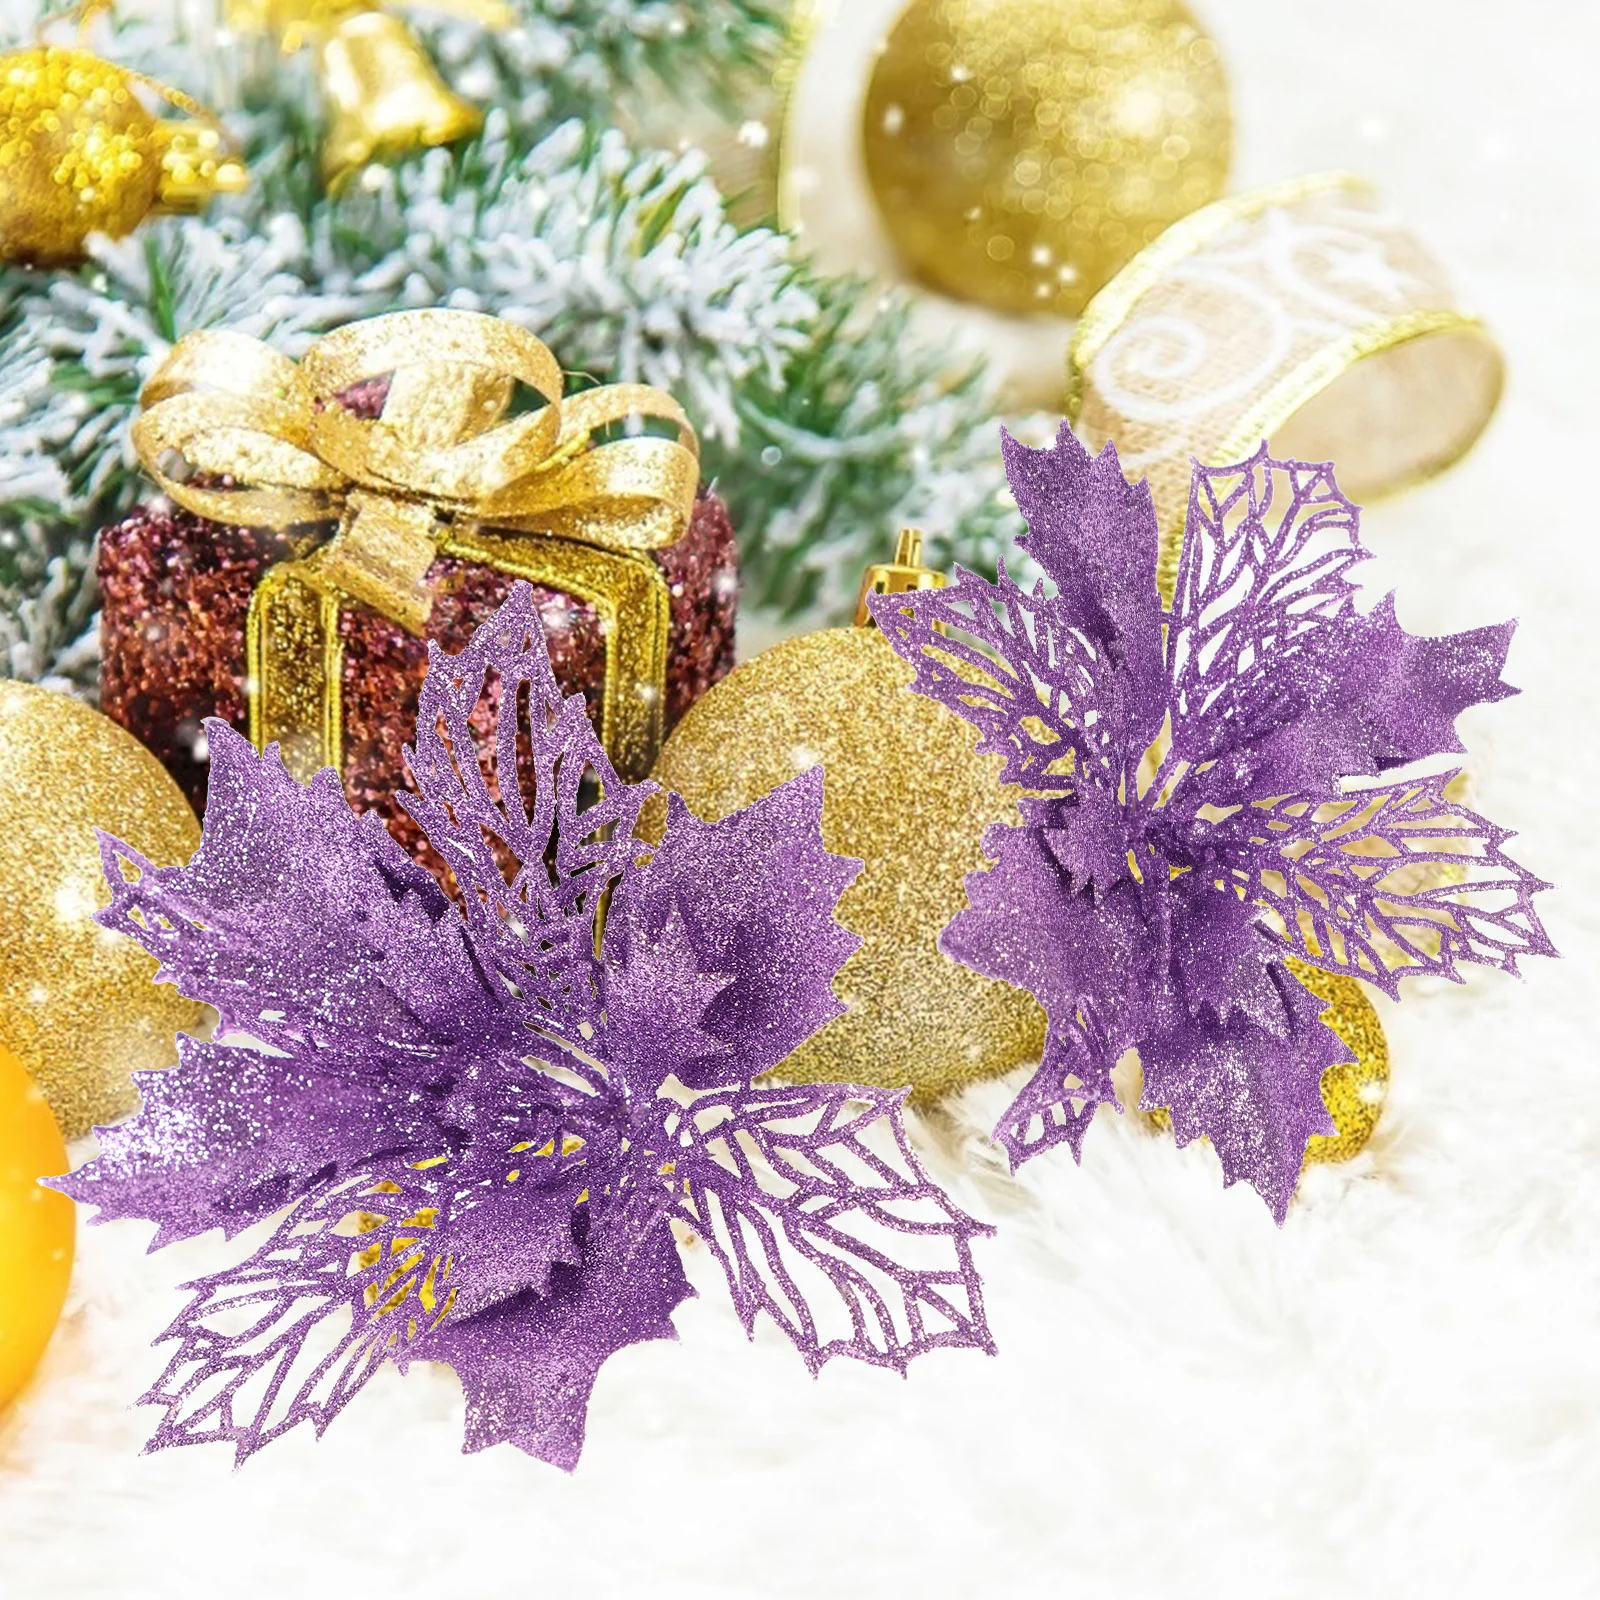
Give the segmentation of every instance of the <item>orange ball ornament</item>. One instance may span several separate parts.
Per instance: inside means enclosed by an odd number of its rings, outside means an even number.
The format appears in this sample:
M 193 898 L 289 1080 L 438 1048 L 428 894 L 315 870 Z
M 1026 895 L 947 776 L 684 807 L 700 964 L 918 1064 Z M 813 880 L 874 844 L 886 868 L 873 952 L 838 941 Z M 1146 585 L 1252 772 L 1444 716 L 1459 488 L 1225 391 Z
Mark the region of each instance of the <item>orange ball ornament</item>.
M 38 1178 L 66 1173 L 69 1165 L 62 1136 L 43 1093 L 15 1055 L 0 1044 L 0 1408 L 4 1408 L 22 1388 L 34 1370 L 59 1318 L 71 1272 L 75 1233 L 74 1205 L 66 1196 L 39 1186 Z

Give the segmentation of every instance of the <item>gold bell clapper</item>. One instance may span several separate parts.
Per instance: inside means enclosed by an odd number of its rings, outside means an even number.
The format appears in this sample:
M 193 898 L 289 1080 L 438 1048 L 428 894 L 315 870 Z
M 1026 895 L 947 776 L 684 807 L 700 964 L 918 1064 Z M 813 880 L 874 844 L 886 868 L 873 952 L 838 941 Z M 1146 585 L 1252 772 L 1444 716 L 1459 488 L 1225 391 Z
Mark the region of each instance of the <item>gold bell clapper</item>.
M 69 265 L 81 260 L 90 234 L 124 237 L 152 213 L 195 213 L 217 194 L 240 192 L 249 183 L 247 170 L 213 117 L 189 97 L 82 49 L 43 44 L 0 54 L 0 260 L 43 266 Z M 162 118 L 146 106 L 140 88 L 186 113 L 186 120 Z
M 229 24 L 236 32 L 274 35 L 284 55 L 311 46 L 328 118 L 321 149 L 322 177 L 333 191 L 373 161 L 390 161 L 417 149 L 448 144 L 476 135 L 483 123 L 482 111 L 450 90 L 408 24 L 385 8 L 356 0 L 235 0 L 228 10 Z M 498 28 L 510 25 L 510 11 L 493 0 L 453 0 L 436 8 Z

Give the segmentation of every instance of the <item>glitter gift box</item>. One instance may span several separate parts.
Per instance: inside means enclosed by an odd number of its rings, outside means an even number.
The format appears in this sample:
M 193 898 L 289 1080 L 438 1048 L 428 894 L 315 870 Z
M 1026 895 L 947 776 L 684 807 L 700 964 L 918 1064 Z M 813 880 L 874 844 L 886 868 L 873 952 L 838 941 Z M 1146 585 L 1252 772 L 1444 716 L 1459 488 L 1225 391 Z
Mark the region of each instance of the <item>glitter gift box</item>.
M 246 620 L 252 596 L 265 573 L 294 554 L 289 534 L 220 524 L 182 510 L 142 509 L 102 532 L 98 564 L 103 596 L 101 708 L 153 750 L 199 809 L 204 803 L 208 770 L 202 719 L 215 715 L 248 732 Z M 342 608 L 338 625 L 343 658 L 340 679 L 344 786 L 352 807 L 380 811 L 396 840 L 437 869 L 440 864 L 391 792 L 407 784 L 400 751 L 411 740 L 430 638 L 450 653 L 460 650 L 473 631 L 507 597 L 516 575 L 441 553 L 426 574 L 433 606 L 422 637 L 360 604 Z M 686 535 L 651 555 L 671 596 L 664 717 L 667 728 L 732 667 L 738 579 L 736 542 L 726 509 L 713 491 L 701 490 Z M 592 717 L 598 718 L 607 667 L 607 640 L 600 610 L 592 601 L 554 588 L 535 585 L 556 678 L 565 691 L 584 693 Z M 493 740 L 492 722 L 480 730 L 486 749 Z

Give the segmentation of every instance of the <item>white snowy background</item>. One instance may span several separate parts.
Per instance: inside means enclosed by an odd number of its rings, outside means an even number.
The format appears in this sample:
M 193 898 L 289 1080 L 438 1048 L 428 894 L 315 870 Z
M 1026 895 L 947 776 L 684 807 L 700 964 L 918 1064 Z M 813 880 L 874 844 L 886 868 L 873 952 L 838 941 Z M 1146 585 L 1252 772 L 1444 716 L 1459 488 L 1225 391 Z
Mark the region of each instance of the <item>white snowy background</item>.
M 834 1367 L 815 1382 L 775 1333 L 747 1345 L 717 1284 L 695 1265 L 705 1295 L 676 1314 L 682 1342 L 637 1347 L 611 1360 L 597 1384 L 584 1463 L 571 1478 L 506 1448 L 461 1456 L 459 1391 L 444 1369 L 380 1374 L 322 1441 L 291 1435 L 237 1473 L 219 1449 L 138 1456 L 154 1415 L 127 1409 L 161 1364 L 147 1342 L 182 1301 L 174 1285 L 215 1259 L 215 1239 L 146 1257 L 147 1227 L 87 1228 L 65 1319 L 34 1386 L 0 1422 L 0 1594 L 6 1598 L 348 1595 L 803 1597 L 1070 1596 L 1074 1600 L 1529 1596 L 1557 1600 L 1600 1594 L 1600 1092 L 1590 966 L 1600 941 L 1594 467 L 1600 411 L 1600 174 L 1594 158 L 1600 10 L 1576 0 L 1209 1 L 1198 8 L 1222 45 L 1238 112 L 1236 188 L 1331 166 L 1361 171 L 1444 254 L 1507 347 L 1511 377 L 1500 415 L 1473 455 L 1441 480 L 1369 509 L 1364 527 L 1409 628 L 1430 633 L 1520 617 L 1507 675 L 1524 695 L 1465 719 L 1477 804 L 1519 834 L 1519 858 L 1559 886 L 1544 908 L 1564 962 L 1530 964 L 1526 982 L 1474 971 L 1465 989 L 1425 982 L 1382 1010 L 1394 1057 L 1392 1099 L 1367 1154 L 1343 1168 L 1313 1170 L 1282 1231 L 1244 1186 L 1225 1192 L 1208 1148 L 1179 1151 L 1136 1119 L 1102 1113 L 1080 1169 L 1061 1151 L 1008 1178 L 981 1141 L 1007 1097 L 1005 1084 L 972 1091 L 924 1141 L 935 1173 L 1000 1232 L 978 1246 L 1000 1357 L 941 1352 L 899 1378 Z

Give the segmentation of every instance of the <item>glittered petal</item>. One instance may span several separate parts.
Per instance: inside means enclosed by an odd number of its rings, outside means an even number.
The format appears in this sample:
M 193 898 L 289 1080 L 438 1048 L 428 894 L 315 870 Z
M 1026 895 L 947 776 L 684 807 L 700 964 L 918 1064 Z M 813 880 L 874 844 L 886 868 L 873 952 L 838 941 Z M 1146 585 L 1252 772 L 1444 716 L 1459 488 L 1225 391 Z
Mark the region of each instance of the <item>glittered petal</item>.
M 1063 421 L 1053 448 L 1032 449 L 1002 431 L 1002 447 L 1010 488 L 1029 530 L 1020 543 L 1057 585 L 1059 617 L 1115 664 L 1116 706 L 1119 741 L 1142 750 L 1159 731 L 1166 708 L 1161 609 L 1157 596 L 1158 525 L 1148 483 L 1125 480 L 1113 443 L 1093 458 Z
M 328 1176 L 286 1211 L 265 1243 L 239 1264 L 186 1285 L 196 1294 L 162 1338 L 178 1342 L 166 1371 L 140 1403 L 164 1406 L 167 1414 L 151 1439 L 151 1449 L 208 1441 L 231 1442 L 242 1459 L 303 1421 L 321 1432 L 384 1360 L 445 1359 L 443 1339 L 455 1324 L 550 1282 L 577 1254 L 573 1233 L 577 1192 L 590 1177 L 583 1158 L 565 1154 L 561 1123 L 529 1116 L 524 1124 L 548 1149 L 529 1154 L 477 1151 L 371 1159 L 354 1175 Z M 513 1162 L 528 1180 L 513 1196 L 505 1174 Z
M 159 1339 L 178 1343 L 162 1376 L 139 1401 L 166 1411 L 147 1448 L 152 1450 L 203 1442 L 232 1443 L 240 1461 L 302 1422 L 322 1431 L 412 1328 L 401 1308 L 418 1286 L 419 1249 L 389 1250 L 397 1235 L 393 1221 L 368 1211 L 369 1202 L 383 1205 L 393 1197 L 378 1191 L 370 1173 L 324 1185 L 288 1211 L 266 1242 L 245 1261 L 185 1286 L 195 1292 L 189 1304 Z
M 1325 1067 L 1354 1059 L 1338 1036 L 1321 1021 L 1323 1005 L 1282 967 L 1275 968 L 1290 1026 L 1284 1039 L 1265 1032 L 1236 1011 L 1225 1024 L 1208 1015 L 1190 1018 L 1140 1044 L 1144 1083 L 1141 1105 L 1148 1110 L 1168 1108 L 1179 1145 L 1201 1136 L 1211 1140 L 1222 1163 L 1225 1184 L 1246 1180 L 1257 1190 L 1281 1225 L 1298 1178 L 1308 1137 L 1335 1130 L 1321 1097 L 1320 1082 Z
M 1013 1172 L 1025 1162 L 1064 1142 L 1070 1146 L 1075 1158 L 1081 1158 L 1082 1140 L 1100 1104 L 1117 1104 L 1110 1071 L 1115 1062 L 1103 1038 L 1093 1035 L 1087 1027 L 1075 1020 L 1050 1030 L 1040 1067 L 1004 1113 L 992 1137 L 1005 1152 Z
M 1357 588 L 1347 575 L 1368 556 L 1359 541 L 1359 512 L 1338 489 L 1329 466 L 1275 461 L 1262 449 L 1237 467 L 1195 467 L 1167 646 L 1174 755 L 1198 765 L 1284 721 L 1284 706 L 1294 707 L 1301 665 L 1320 659 L 1354 622 Z
M 1213 826 L 1206 841 L 1207 873 L 1221 876 L 1262 907 L 1262 921 L 1291 954 L 1329 971 L 1347 971 L 1397 994 L 1400 976 L 1433 973 L 1460 981 L 1460 965 L 1475 962 L 1514 972 L 1522 955 L 1556 953 L 1533 905 L 1533 895 L 1548 886 L 1511 860 L 1501 847 L 1511 835 L 1446 796 L 1447 773 L 1328 799 L 1296 794 L 1242 808 Z
M 631 838 L 641 804 L 654 785 L 625 783 L 617 776 L 586 716 L 582 696 L 563 697 L 552 672 L 532 587 L 519 582 L 497 612 L 479 627 L 459 655 L 447 656 L 430 642 L 430 667 L 419 701 L 416 742 L 406 755 L 418 792 L 399 796 L 451 870 L 460 888 L 474 957 L 525 1023 L 575 1038 L 599 1021 L 598 975 L 593 952 L 594 924 L 602 894 L 638 848 Z M 491 771 L 478 757 L 469 721 L 482 700 L 497 712 L 496 752 Z
M 1356 609 L 1362 593 L 1349 575 L 1369 554 L 1359 543 L 1359 512 L 1338 490 L 1330 468 L 1270 459 L 1263 450 L 1238 467 L 1196 468 L 1171 633 L 1173 754 L 1196 770 L 1190 782 L 1199 801 L 1221 803 L 1330 787 L 1341 778 L 1380 773 L 1438 753 L 1462 749 L 1453 724 L 1462 710 L 1515 692 L 1499 678 L 1513 627 L 1507 624 L 1434 639 L 1411 636 L 1399 625 L 1390 596 L 1366 614 Z
M 662 1135 L 679 1217 L 694 1228 L 723 1266 L 738 1313 L 748 1330 L 764 1312 L 789 1336 L 813 1371 L 839 1354 L 902 1370 L 914 1356 L 943 1345 L 993 1350 L 971 1252 L 971 1238 L 992 1231 L 962 1214 L 920 1169 L 900 1119 L 903 1095 L 843 1085 L 807 1085 L 794 1088 L 708 1094 L 666 1114 Z
M 446 1361 L 459 1375 L 466 1403 L 466 1451 L 473 1452 L 504 1441 L 568 1471 L 576 1467 L 584 1439 L 588 1402 L 599 1370 L 609 1356 L 637 1342 L 678 1337 L 669 1317 L 673 1309 L 694 1292 L 686 1281 L 669 1227 L 661 1221 L 637 1250 L 622 1256 L 603 1237 L 590 1242 L 580 1268 L 557 1266 L 546 1295 L 522 1295 L 477 1316 L 448 1324 L 428 1343 L 427 1358 Z
M 912 688 L 964 717 L 979 730 L 978 750 L 1004 756 L 1003 780 L 1043 792 L 1068 794 L 1087 781 L 1116 791 L 1122 768 L 1114 742 L 1117 662 L 1070 623 L 1058 598 L 1047 597 L 1042 583 L 1029 593 L 1013 582 L 1002 567 L 996 584 L 958 567 L 954 584 L 944 588 L 869 597 L 872 614 L 889 643 L 916 670 Z M 1152 588 L 1150 606 L 1159 607 Z
M 353 1060 L 394 1051 L 420 1052 L 498 1026 L 498 1001 L 487 989 L 451 926 L 460 921 L 424 871 L 402 853 L 375 817 L 355 818 L 330 771 L 303 788 L 287 775 L 274 749 L 259 757 L 232 728 L 210 722 L 211 780 L 202 844 L 187 866 L 155 867 L 127 845 L 101 835 L 102 858 L 113 901 L 98 917 L 102 925 L 134 938 L 161 962 L 161 974 L 188 995 L 218 1007 L 224 1031 L 238 1030 L 282 1050 L 329 1045 Z
M 307 1189 L 378 1151 L 422 1143 L 439 1132 L 411 1094 L 389 1083 L 334 1073 L 312 1051 L 307 1061 L 179 1038 L 179 1064 L 165 1071 L 136 1074 L 143 1102 L 137 1115 L 117 1126 L 99 1130 L 99 1156 L 54 1186 L 81 1202 L 100 1207 L 99 1221 L 127 1218 L 153 1219 L 160 1224 L 151 1249 L 219 1226 L 229 1236 L 270 1216 Z
M 625 1050 L 640 1066 L 639 1084 L 652 1090 L 670 1073 L 691 1088 L 745 1082 L 775 1065 L 843 1008 L 830 989 L 840 965 L 860 944 L 832 915 L 839 896 L 861 870 L 858 862 L 828 854 L 821 842 L 823 775 L 818 767 L 779 787 L 747 809 L 711 824 L 698 821 L 676 795 L 671 798 L 667 831 L 647 866 L 633 867 L 613 898 L 604 940 L 608 977 L 607 1048 Z M 711 1049 L 698 1048 L 692 1035 L 670 1035 L 652 1022 L 644 992 L 655 981 L 712 1040 Z M 693 976 L 667 932 L 675 920 L 681 925 L 699 977 Z M 705 980 L 721 980 L 714 993 Z
M 1190 877 L 1173 897 L 1172 928 L 1173 973 L 1184 1003 L 1192 1016 L 1206 1009 L 1225 1022 L 1238 1011 L 1262 1030 L 1279 1037 L 1286 1036 L 1289 1022 L 1272 968 L 1282 951 L 1263 933 L 1261 910 L 1229 887 L 1219 890 L 1204 880 L 1192 891 L 1187 886 L 1196 880 Z
M 1140 1029 L 1140 986 L 1159 981 L 1160 942 L 1152 937 L 1138 885 L 1128 879 L 1106 894 L 1079 885 L 1057 857 L 1059 808 L 1029 801 L 1025 807 L 1036 825 L 1018 828 L 994 827 L 985 835 L 984 846 L 996 865 L 965 879 L 970 908 L 954 917 L 941 937 L 941 949 L 974 970 L 1030 990 L 1046 1010 L 1054 1030 L 1079 1025 L 1080 1012 L 1093 1015 L 1097 1032 L 1110 1041 L 1112 1060 Z

